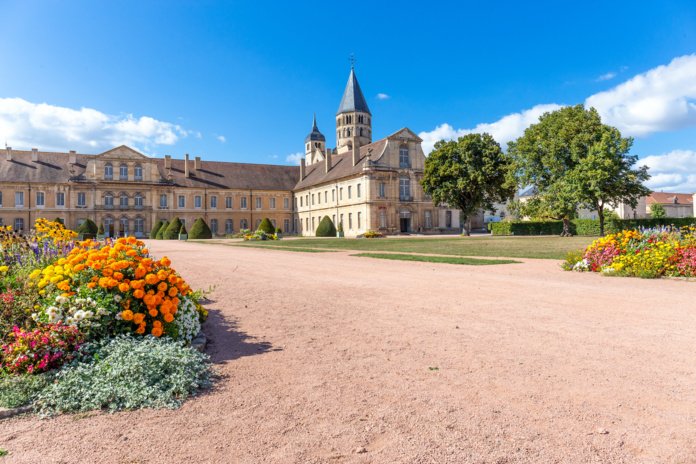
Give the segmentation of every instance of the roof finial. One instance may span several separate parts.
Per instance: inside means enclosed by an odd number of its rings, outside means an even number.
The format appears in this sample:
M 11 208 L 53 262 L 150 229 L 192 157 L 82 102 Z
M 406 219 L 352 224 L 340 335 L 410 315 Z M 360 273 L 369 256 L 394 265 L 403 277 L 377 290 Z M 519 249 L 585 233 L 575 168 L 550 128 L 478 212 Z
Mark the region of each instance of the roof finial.
M 351 53 L 351 55 L 349 59 L 349 60 L 351 63 L 351 69 L 355 68 L 354 67 L 354 62 L 356 61 L 353 55 L 353 53 Z

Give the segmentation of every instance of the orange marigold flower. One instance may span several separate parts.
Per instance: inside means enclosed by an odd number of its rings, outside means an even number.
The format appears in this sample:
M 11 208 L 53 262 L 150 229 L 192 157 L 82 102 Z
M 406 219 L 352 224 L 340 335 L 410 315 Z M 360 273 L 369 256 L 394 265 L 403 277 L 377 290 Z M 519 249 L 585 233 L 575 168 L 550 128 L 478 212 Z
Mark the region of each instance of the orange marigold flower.
M 171 262 L 166 256 L 161 259 L 161 264 L 166 267 L 169 267 L 171 264 Z
M 162 292 L 166 291 L 168 287 L 166 282 L 161 282 L 157 287 L 158 291 Z
M 104 268 L 102 272 L 102 273 L 105 277 L 109 277 L 113 275 L 114 273 L 112 269 L 108 268 Z
M 87 284 L 88 289 L 89 288 L 93 288 L 96 287 L 97 284 L 95 282 L 91 282 Z
M 130 244 L 135 244 L 137 240 L 135 237 L 131 236 L 130 236 L 125 240 Z
M 151 332 L 154 336 L 159 337 L 161 336 L 163 332 L 162 328 L 160 328 L 154 327 Z
M 168 294 L 170 297 L 174 297 L 177 295 L 178 291 L 179 290 L 175 287 L 171 287 L 168 292 Z
M 155 308 L 149 310 L 149 314 L 151 317 L 155 317 L 159 314 L 158 313 L 157 309 L 153 309 Z
M 146 268 L 140 265 L 139 264 L 135 270 L 135 278 L 138 279 L 142 278 L 146 273 L 147 272 Z
M 114 279 L 118 280 L 122 280 L 124 276 L 123 275 L 123 274 L 119 272 L 115 272 L 113 275 Z
M 122 283 L 118 285 L 119 290 L 122 292 L 127 292 L 131 289 L 130 288 L 129 284 L 125 283 Z
M 152 285 L 156 284 L 159 280 L 157 276 L 153 274 L 147 274 L 145 278 L 146 283 Z
M 164 319 L 167 323 L 171 323 L 174 319 L 174 315 L 170 313 L 168 313 L 164 315 Z
M 141 289 L 136 289 L 133 294 L 134 297 L 138 299 L 141 299 L 145 296 L 145 292 Z
M 142 251 L 143 254 L 147 255 L 149 252 L 149 250 L 147 248 L 143 248 Z M 141 243 L 142 245 L 142 242 Z
M 85 267 L 85 265 L 83 264 L 79 264 L 74 267 L 75 272 L 79 272 L 82 271 Z
M 134 316 L 133 312 L 130 310 L 126 310 L 121 313 L 121 316 L 124 320 L 129 321 L 133 320 Z
M 135 313 L 133 319 L 134 323 L 137 324 L 143 324 L 144 318 L 145 318 L 145 314 L 141 313 Z
M 161 327 L 162 325 L 160 321 L 156 320 L 154 321 L 153 322 L 153 327 Z

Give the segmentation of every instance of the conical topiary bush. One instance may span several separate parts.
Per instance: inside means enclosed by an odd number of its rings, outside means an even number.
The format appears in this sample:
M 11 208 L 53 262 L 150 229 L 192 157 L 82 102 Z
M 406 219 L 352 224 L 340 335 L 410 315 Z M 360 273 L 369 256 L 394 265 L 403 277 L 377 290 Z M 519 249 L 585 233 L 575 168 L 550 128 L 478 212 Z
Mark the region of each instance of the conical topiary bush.
M 208 239 L 212 238 L 212 233 L 209 227 L 203 218 L 199 218 L 194 224 L 189 234 L 189 239 Z
M 78 228 L 76 231 L 79 234 L 90 236 L 94 236 L 98 233 L 98 228 L 96 224 L 90 219 L 86 219 Z
M 265 232 L 267 234 L 274 234 L 275 232 L 275 228 L 272 223 L 268 218 L 264 218 L 260 224 L 257 230 Z
M 167 221 L 165 221 L 160 229 L 157 233 L 155 238 L 158 240 L 163 240 L 164 238 L 164 233 L 169 226 L 171 224 Z
M 65 225 L 62 219 L 58 217 L 57 217 L 53 220 L 53 222 L 59 223 L 63 225 Z
M 175 217 L 164 232 L 163 237 L 166 240 L 177 240 L 178 238 L 179 231 L 181 228 L 182 224 L 178 217 Z
M 152 239 L 156 239 L 156 236 L 163 224 L 161 220 L 158 220 L 154 225 L 151 231 L 150 230 L 149 238 Z
M 181 227 L 179 231 L 179 234 L 184 235 L 188 233 L 186 228 L 184 224 L 182 223 Z
M 103 223 L 100 223 L 97 234 L 102 236 L 105 235 L 105 232 Z
M 319 225 L 316 231 L 316 237 L 336 237 L 336 229 L 332 221 L 328 216 L 324 216 Z

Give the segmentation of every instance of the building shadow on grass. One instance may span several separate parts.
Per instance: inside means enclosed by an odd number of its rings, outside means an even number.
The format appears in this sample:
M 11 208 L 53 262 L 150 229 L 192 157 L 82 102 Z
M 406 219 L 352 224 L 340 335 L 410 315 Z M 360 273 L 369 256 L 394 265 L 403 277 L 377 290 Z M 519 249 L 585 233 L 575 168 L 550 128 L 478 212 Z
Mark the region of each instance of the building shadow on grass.
M 273 351 L 281 351 L 282 348 L 274 347 L 271 343 L 263 341 L 257 341 L 255 337 L 251 336 L 239 330 L 236 324 L 228 320 L 217 310 L 207 308 L 209 312 L 208 320 L 203 324 L 203 331 L 205 332 L 208 342 L 205 353 L 210 356 L 211 362 L 216 364 L 235 360 L 244 357 L 258 355 Z M 214 300 L 200 301 L 205 307 L 215 302 Z

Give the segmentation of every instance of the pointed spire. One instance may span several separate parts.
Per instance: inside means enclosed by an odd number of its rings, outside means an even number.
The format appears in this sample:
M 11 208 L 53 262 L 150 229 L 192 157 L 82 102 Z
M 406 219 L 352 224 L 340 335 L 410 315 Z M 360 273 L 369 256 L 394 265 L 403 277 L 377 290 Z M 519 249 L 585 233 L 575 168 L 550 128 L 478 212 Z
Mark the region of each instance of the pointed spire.
M 359 85 L 353 68 L 351 66 L 351 71 L 337 114 L 359 111 L 371 114 L 368 107 L 364 96 Z
M 314 113 L 312 132 L 306 137 L 305 142 L 314 141 L 320 141 L 325 142 L 325 137 L 319 130 L 317 126 L 316 119 L 316 113 Z
M 316 121 L 316 113 L 314 113 L 313 122 L 312 132 L 319 132 Z

